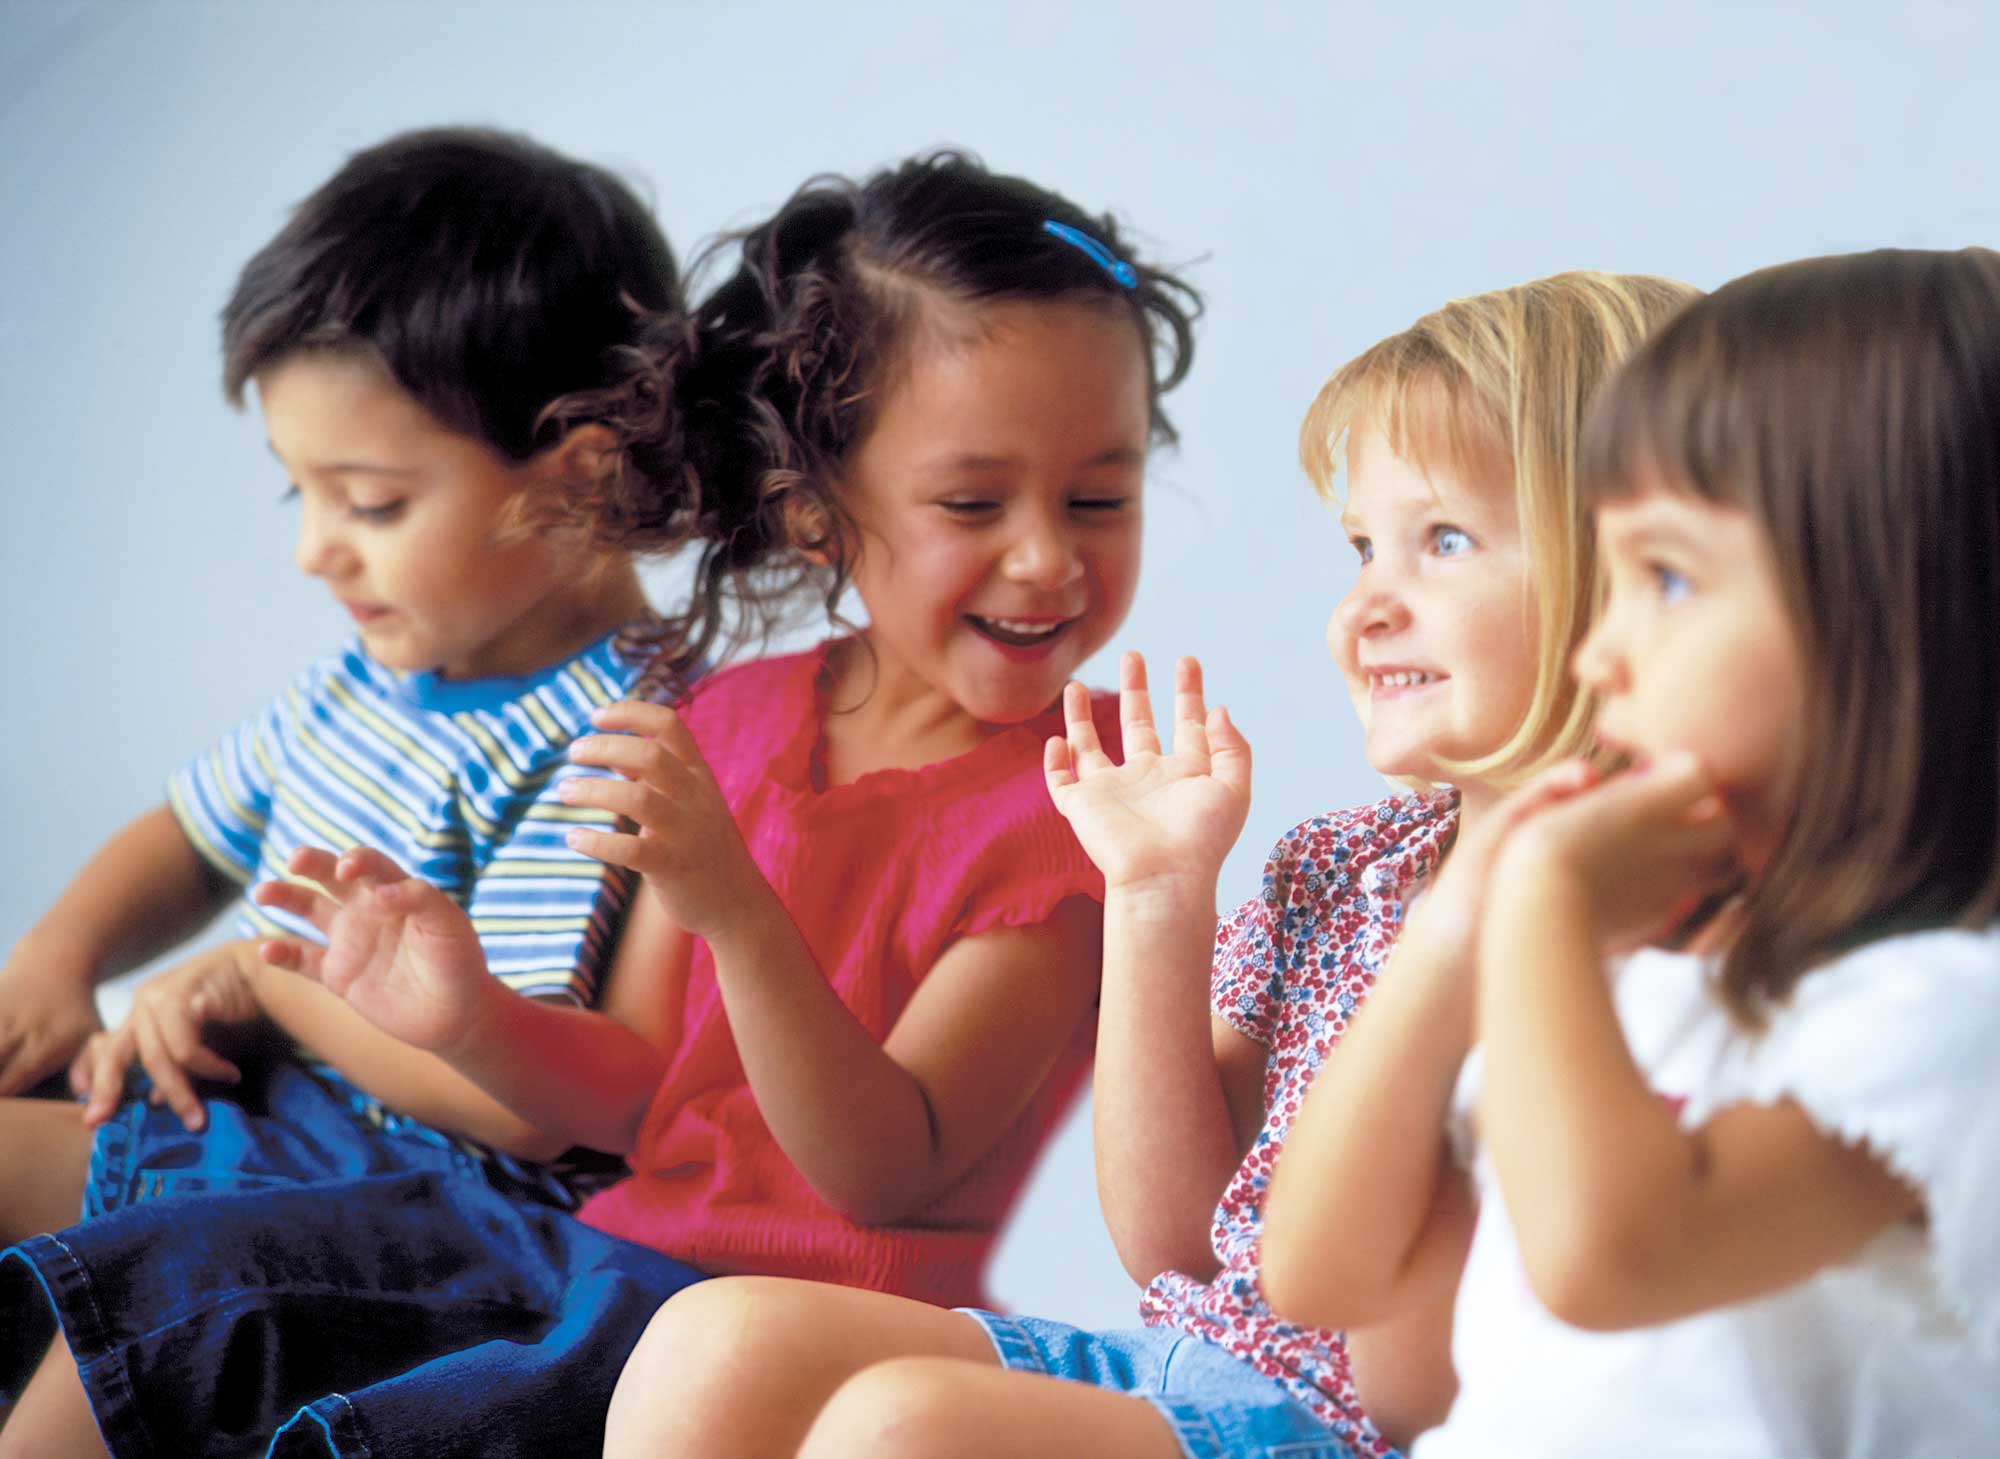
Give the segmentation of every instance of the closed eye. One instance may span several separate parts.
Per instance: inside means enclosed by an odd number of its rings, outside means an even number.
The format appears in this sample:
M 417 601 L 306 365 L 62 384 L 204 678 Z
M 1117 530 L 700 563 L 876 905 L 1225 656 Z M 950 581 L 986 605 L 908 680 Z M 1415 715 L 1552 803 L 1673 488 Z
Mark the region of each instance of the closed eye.
M 951 517 L 970 520 L 987 516 L 998 510 L 998 502 L 988 499 L 966 499 L 949 498 L 937 500 L 936 505 Z
M 357 520 L 376 525 L 383 525 L 393 522 L 401 515 L 406 504 L 404 500 L 399 499 L 391 502 L 365 505 L 350 503 L 349 514 Z
M 1128 507 L 1130 498 L 1122 496 L 1103 496 L 1072 499 L 1071 506 L 1073 510 L 1090 514 L 1112 514 L 1122 512 Z

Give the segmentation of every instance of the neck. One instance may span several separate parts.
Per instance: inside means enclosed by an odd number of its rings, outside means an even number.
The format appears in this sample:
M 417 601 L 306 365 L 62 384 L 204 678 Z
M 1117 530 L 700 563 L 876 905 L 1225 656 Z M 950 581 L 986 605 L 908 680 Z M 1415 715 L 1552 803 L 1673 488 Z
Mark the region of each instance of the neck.
M 914 769 L 965 753 L 1001 728 L 974 719 L 955 700 L 903 668 L 892 656 L 871 647 L 865 634 L 836 645 L 827 658 L 824 703 L 826 716 L 822 730 L 823 769 L 828 784 L 843 784 L 876 769 Z

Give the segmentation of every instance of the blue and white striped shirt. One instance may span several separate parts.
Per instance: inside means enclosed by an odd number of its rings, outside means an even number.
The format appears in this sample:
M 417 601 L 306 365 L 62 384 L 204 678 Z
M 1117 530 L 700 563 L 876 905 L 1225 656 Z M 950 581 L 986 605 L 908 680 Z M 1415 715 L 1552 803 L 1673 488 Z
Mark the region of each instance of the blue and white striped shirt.
M 590 730 L 590 711 L 627 694 L 645 665 L 620 649 L 613 634 L 566 661 L 521 678 L 457 681 L 387 670 L 355 643 L 311 667 L 266 710 L 179 771 L 169 782 L 169 801 L 186 835 L 206 859 L 239 884 L 286 877 L 286 861 L 298 847 L 373 847 L 444 891 L 468 911 L 494 974 L 523 995 L 560 997 L 586 1007 L 594 1002 L 634 878 L 568 848 L 563 837 L 573 825 L 613 828 L 610 813 L 563 804 L 556 788 L 567 777 L 607 773 L 567 763 L 571 739 Z M 244 898 L 237 926 L 242 937 L 293 935 L 323 941 L 310 925 Z

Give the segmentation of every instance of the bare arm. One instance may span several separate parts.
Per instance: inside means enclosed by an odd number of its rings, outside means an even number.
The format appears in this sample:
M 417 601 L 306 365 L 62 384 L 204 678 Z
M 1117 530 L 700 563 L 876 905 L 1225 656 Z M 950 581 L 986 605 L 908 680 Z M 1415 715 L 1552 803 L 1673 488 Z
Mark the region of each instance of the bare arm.
M 1444 1134 L 1452 1091 L 1470 1039 L 1470 974 L 1454 937 L 1429 933 L 1429 903 L 1414 913 L 1383 977 L 1311 1088 L 1281 1152 L 1266 1205 L 1261 1278 L 1271 1306 L 1287 1318 L 1320 1327 L 1363 1328 L 1388 1321 L 1426 1297 L 1447 1269 L 1452 1287 L 1470 1229 L 1472 1205 L 1468 1184 L 1451 1156 Z
M 18 941 L 0 975 L 0 1095 L 14 1094 L 67 1065 L 99 1025 L 91 992 L 98 982 L 139 965 L 198 931 L 234 895 L 235 887 L 196 852 L 170 810 L 163 804 L 124 827 L 93 856 L 41 920 Z
M 1013 1122 L 1076 1032 L 1095 991 L 1101 932 L 1101 910 L 1088 898 L 1070 899 L 1040 926 L 986 932 L 953 945 L 930 970 L 883 1043 L 857 1022 L 828 984 L 776 894 L 751 859 L 707 767 L 677 714 L 658 706 L 627 703 L 600 713 L 601 727 L 635 732 L 579 740 L 572 758 L 621 771 L 626 780 L 579 779 L 564 788 L 573 802 L 617 812 L 640 828 L 634 835 L 579 831 L 578 848 L 644 875 L 643 900 L 657 901 L 670 921 L 708 941 L 733 1038 L 761 1113 L 780 1147 L 824 1198 L 859 1221 L 891 1222 L 922 1206 L 973 1164 Z
M 1473 1036 L 1472 1017 L 1477 940 L 1493 864 L 1513 829 L 1538 809 L 1581 791 L 1592 779 L 1588 766 L 1560 766 L 1484 811 L 1476 826 L 1463 820 L 1434 889 L 1412 914 L 1379 984 L 1309 1092 L 1274 1172 L 1262 1249 L 1264 1288 L 1275 1310 L 1317 1326 L 1360 1329 L 1391 1321 L 1455 1287 L 1475 1216 L 1470 1184 L 1448 1150 L 1445 1129 L 1453 1089 Z
M 599 1012 L 517 996 L 489 974 L 482 949 L 465 913 L 436 888 L 403 874 L 377 852 L 304 852 L 295 857 L 292 870 L 325 886 L 326 897 L 296 883 L 267 883 L 256 892 L 260 901 L 306 917 L 330 935 L 327 950 L 281 939 L 264 944 L 265 958 L 280 972 L 259 974 L 258 997 L 272 1017 L 363 1088 L 417 1118 L 532 1158 L 546 1158 L 576 1144 L 620 1154 L 628 1151 L 665 1067 L 653 994 L 684 971 L 687 940 L 636 899 L 625 924 Z M 321 980 L 326 989 L 288 975 L 297 971 Z
M 1658 890 L 1712 885 L 1723 817 L 1695 773 L 1666 768 L 1604 789 L 1530 826 L 1503 857 L 1481 952 L 1479 1014 L 1488 1060 L 1480 1119 L 1531 1281 L 1551 1313 L 1583 1327 L 1618 1328 L 1652 1324 L 1774 1291 L 1850 1254 L 1889 1225 L 1919 1213 L 1919 1198 L 1871 1154 L 1822 1134 L 1792 1103 L 1724 1110 L 1697 1129 L 1685 1130 L 1635 1064 L 1623 1037 L 1603 967 L 1603 947 L 1636 919 L 1668 909 Z
M 1169 1268 L 1205 1278 L 1217 1269 L 1209 1232 L 1217 1202 L 1262 1122 L 1266 1050 L 1210 1014 L 1210 975 L 1218 869 L 1243 826 L 1250 790 L 1250 747 L 1222 710 L 1206 710 L 1199 664 L 1184 658 L 1176 666 L 1172 754 L 1161 751 L 1141 656 L 1127 653 L 1121 663 L 1120 714 L 1125 761 L 1114 765 L 1100 744 L 1082 686 L 1065 690 L 1065 739 L 1050 741 L 1044 763 L 1051 796 L 1106 879 L 1105 959 L 1094 1098 L 1096 1167 L 1100 1201 L 1121 1262 L 1140 1283 Z

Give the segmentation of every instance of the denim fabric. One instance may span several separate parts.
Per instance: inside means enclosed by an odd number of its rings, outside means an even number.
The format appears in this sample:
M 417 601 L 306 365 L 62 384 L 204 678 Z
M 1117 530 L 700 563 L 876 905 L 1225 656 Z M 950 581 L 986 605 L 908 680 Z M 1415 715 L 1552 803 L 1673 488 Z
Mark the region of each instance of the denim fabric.
M 387 1108 L 328 1067 L 275 1059 L 244 1063 L 245 1082 L 221 1096 L 204 1099 L 207 1124 L 200 1132 L 187 1130 L 176 1113 L 145 1099 L 146 1082 L 95 1135 L 81 1215 L 87 1221 L 135 1202 L 166 1197 L 260 1191 L 317 1180 L 428 1171 L 485 1180 L 504 1192 L 573 1209 L 578 1199 L 554 1172 L 452 1137 Z
M 426 1459 L 598 1456 L 611 1392 L 623 1363 L 659 1304 L 703 1274 L 650 1249 L 593 1230 L 562 1211 L 448 1175 L 407 1173 L 190 1199 L 145 1201 L 0 1252 L 0 1332 L 27 1333 L 46 1327 L 51 1306 L 63 1325 L 104 1439 L 116 1457 L 297 1454 Z M 18 1390 L 29 1359 L 11 1346 L 0 1358 L 0 1381 Z
M 984 1327 L 1004 1367 L 1080 1382 L 1150 1401 L 1171 1427 L 1186 1459 L 1358 1459 L 1356 1454 L 1274 1381 L 1217 1347 L 1198 1338 L 1158 1328 L 1094 1332 L 1043 1319 L 1005 1316 L 970 1309 L 966 1312 Z

